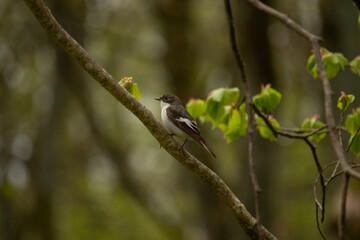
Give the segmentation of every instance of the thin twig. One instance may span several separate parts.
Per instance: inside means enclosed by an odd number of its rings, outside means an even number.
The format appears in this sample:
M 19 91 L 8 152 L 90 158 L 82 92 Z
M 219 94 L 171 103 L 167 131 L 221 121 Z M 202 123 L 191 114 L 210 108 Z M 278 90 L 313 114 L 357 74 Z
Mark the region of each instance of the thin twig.
M 338 133 L 339 141 L 341 148 L 343 147 L 342 136 L 342 132 L 340 127 L 342 126 L 344 118 L 344 113 L 345 113 L 344 109 L 342 109 L 340 115 L 340 120 L 338 128 L 337 127 Z M 346 97 L 345 100 L 345 105 L 344 103 L 345 107 L 347 102 L 348 101 Z
M 351 147 L 354 142 L 355 138 L 356 138 L 358 133 L 359 133 L 360 129 L 360 127 L 359 127 L 354 135 L 354 136 L 346 149 L 346 153 L 347 152 L 349 151 Z
M 326 188 L 324 176 L 322 172 L 322 168 L 317 155 L 315 146 L 307 139 L 309 138 L 305 138 L 304 140 L 310 148 L 312 152 L 318 171 L 318 172 L 320 175 L 320 179 L 322 190 L 322 199 L 321 218 L 321 222 L 325 221 L 324 220 L 325 214 L 325 206 Z
M 345 238 L 345 224 L 346 210 L 346 206 L 347 194 L 349 182 L 349 174 L 346 173 L 344 176 L 344 180 L 342 192 L 341 205 L 341 209 L 339 223 L 339 238 L 340 240 L 344 240 Z
M 321 206 L 319 206 L 317 205 L 318 201 L 315 206 L 316 206 L 316 218 L 317 228 L 320 234 L 324 240 L 326 240 L 326 238 L 321 229 L 319 220 L 318 215 L 318 211 L 319 207 L 321 210 Z
M 311 33 L 301 26 L 295 22 L 285 14 L 270 7 L 264 4 L 258 0 L 247 0 L 249 3 L 259 10 L 264 12 L 276 18 L 292 29 L 300 35 L 306 38 L 310 41 L 311 41 L 315 40 L 320 42 L 321 38 Z
M 251 103 L 251 105 L 254 110 L 258 115 L 259 116 L 263 119 L 266 124 L 272 132 L 275 137 L 277 138 L 278 134 L 278 132 L 270 121 L 268 117 L 253 103 Z
M 248 127 L 247 131 L 248 139 L 248 156 L 250 171 L 251 178 L 254 190 L 255 206 L 256 218 L 258 223 L 257 225 L 257 229 L 259 236 L 259 240 L 263 239 L 263 234 L 261 226 L 260 196 L 261 190 L 257 179 L 255 167 L 255 163 L 253 154 L 254 136 L 254 114 L 251 107 L 251 103 L 252 103 L 249 83 L 247 77 L 244 64 L 237 46 L 233 17 L 231 7 L 230 0 L 224 0 L 227 15 L 230 37 L 231 45 L 233 52 L 235 58 L 239 69 L 245 94 L 245 100 L 248 117 Z
M 291 138 L 304 139 L 316 134 L 326 133 L 328 131 L 321 131 L 328 127 L 325 125 L 317 129 L 311 129 L 299 131 L 301 133 L 310 131 L 310 133 L 304 134 L 299 134 L 294 131 L 294 133 L 290 133 L 289 129 L 286 130 L 288 131 L 284 131 L 280 128 L 273 125 L 269 119 L 255 104 L 251 103 L 251 105 L 258 116 L 262 118 L 264 121 L 266 125 L 272 132 L 275 137 L 279 135 Z
M 278 127 L 274 127 L 279 131 L 284 132 L 288 132 L 298 134 L 307 133 L 311 132 L 315 130 L 318 130 L 316 129 L 304 129 L 294 128 Z M 325 130 L 320 133 L 326 133 L 329 131 L 327 130 L 325 128 L 328 126 L 324 125 L 323 127 L 324 127 Z
M 332 177 L 334 178 L 329 179 L 330 181 L 328 182 L 330 182 L 337 177 L 343 174 L 344 172 L 345 171 L 341 171 L 339 172 Z M 357 168 L 360 167 L 360 164 L 353 164 L 353 165 L 349 167 L 353 168 Z

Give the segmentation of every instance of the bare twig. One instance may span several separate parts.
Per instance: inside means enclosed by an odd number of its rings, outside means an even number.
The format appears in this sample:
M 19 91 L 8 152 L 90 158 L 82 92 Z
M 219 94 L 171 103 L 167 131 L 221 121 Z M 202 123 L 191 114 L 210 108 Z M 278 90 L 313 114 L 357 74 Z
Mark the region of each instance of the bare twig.
M 211 186 L 233 212 L 241 226 L 250 238 L 255 239 L 259 237 L 257 229 L 258 225 L 256 219 L 252 217 L 245 207 L 230 189 L 219 176 L 182 148 L 180 144 L 175 141 L 160 123 L 156 120 L 151 112 L 122 87 L 117 82 L 103 67 L 92 59 L 79 43 L 68 34 L 55 19 L 46 5 L 40 0 L 24 0 L 44 29 L 56 43 L 60 46 L 80 64 L 94 79 L 110 93 L 139 119 L 149 131 L 154 136 L 164 149 L 183 165 L 201 178 L 205 182 Z M 268 230 L 261 226 L 262 231 L 265 239 L 277 239 Z
M 320 175 L 320 179 L 322 190 L 322 199 L 321 218 L 321 222 L 325 221 L 324 220 L 325 214 L 325 207 L 326 189 L 325 180 L 324 176 L 322 172 L 322 168 L 318 159 L 315 146 L 307 139 L 309 138 L 305 138 L 304 140 L 310 148 L 312 152 L 318 171 L 318 172 Z
M 356 138 L 358 133 L 359 133 L 360 129 L 360 127 L 359 127 L 356 132 L 354 136 L 346 149 L 346 153 L 347 152 L 349 151 L 351 147 L 354 142 L 355 138 Z
M 342 149 L 343 146 L 342 137 L 341 125 L 342 126 L 344 118 L 344 113 L 345 113 L 344 109 L 342 109 L 340 115 L 340 121 L 337 129 L 338 131 L 339 142 Z M 348 99 L 347 101 L 347 97 L 345 100 L 345 104 L 344 105 L 346 106 Z
M 339 238 L 340 240 L 344 240 L 345 238 L 345 224 L 346 210 L 346 206 L 347 194 L 349 182 L 349 174 L 346 173 L 344 176 L 344 180 L 342 192 L 341 205 L 341 209 L 339 223 L 338 228 L 339 226 Z
M 244 64 L 237 46 L 233 17 L 231 7 L 230 0 L 224 0 L 227 15 L 230 37 L 231 45 L 233 52 L 235 58 L 241 75 L 242 83 L 244 89 L 245 95 L 245 101 L 248 117 L 248 127 L 247 131 L 248 139 L 248 156 L 250 171 L 251 179 L 253 186 L 254 190 L 255 206 L 256 217 L 258 224 L 257 230 L 259 235 L 259 240 L 263 239 L 263 233 L 261 227 L 261 220 L 260 199 L 261 187 L 260 189 L 256 174 L 254 158 L 253 154 L 254 136 L 254 125 L 255 127 L 254 118 L 254 114 L 251 107 L 251 103 L 252 103 L 249 83 L 247 77 Z
M 305 29 L 295 22 L 285 14 L 270 7 L 264 4 L 258 0 L 247 0 L 249 3 L 259 10 L 264 12 L 276 18 L 292 29 L 299 34 L 310 41 L 314 41 L 315 40 L 320 42 L 321 38 L 311 33 Z
M 285 131 L 281 128 L 274 126 L 269 119 L 260 109 L 256 107 L 256 105 L 252 103 L 251 105 L 258 116 L 262 118 L 264 121 L 266 126 L 271 130 L 275 137 L 279 135 L 284 136 L 290 138 L 305 139 L 315 134 L 327 133 L 327 130 L 323 131 L 328 126 L 324 125 L 317 129 L 296 130 L 291 131 L 290 129 L 286 129 Z M 299 134 L 305 132 L 309 132 L 305 134 Z M 293 132 L 295 133 L 290 133 Z
M 257 107 L 256 106 L 254 103 L 251 103 L 251 105 L 254 110 L 258 115 L 259 116 L 263 119 L 266 124 L 272 132 L 275 137 L 279 136 L 278 135 L 278 132 L 272 124 L 267 116 Z
M 341 175 L 345 172 L 343 171 L 341 171 L 337 173 L 330 179 L 329 180 L 327 183 L 327 184 L 331 182 L 332 180 Z M 349 167 L 353 168 L 359 168 L 360 166 L 360 164 L 354 164 Z
M 332 175 L 331 173 L 330 178 L 328 178 L 325 184 L 327 185 L 334 177 L 338 168 L 340 164 L 340 161 L 336 161 L 336 165 L 332 172 Z
M 326 240 L 326 238 L 324 234 L 322 232 L 319 221 L 318 214 L 318 209 L 320 208 L 321 211 L 321 207 L 320 203 L 316 202 L 316 221 L 318 230 L 323 239 Z

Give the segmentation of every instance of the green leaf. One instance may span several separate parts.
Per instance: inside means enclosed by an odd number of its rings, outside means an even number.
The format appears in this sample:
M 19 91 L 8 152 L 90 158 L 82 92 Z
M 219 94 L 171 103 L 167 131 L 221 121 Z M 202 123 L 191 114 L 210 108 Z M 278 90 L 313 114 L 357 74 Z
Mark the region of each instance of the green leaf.
M 353 102 L 355 98 L 354 95 L 349 94 L 347 95 L 343 92 L 341 92 L 341 96 L 339 97 L 337 106 L 340 110 L 345 111 L 348 109 L 349 105 Z
M 272 88 L 270 84 L 268 84 L 264 87 L 262 87 L 260 94 L 258 94 L 253 97 L 253 101 L 256 106 L 261 109 L 264 108 L 269 111 L 271 111 L 275 109 L 279 103 L 281 99 L 281 95 L 279 92 Z
M 350 64 L 351 67 L 350 68 L 352 72 L 356 74 L 360 74 L 360 55 L 358 56 L 351 61 Z
M 360 136 L 358 133 L 356 136 L 354 135 L 351 136 L 349 140 L 349 143 L 347 144 L 351 144 L 352 140 L 353 141 L 352 145 L 350 147 L 350 151 L 352 151 L 357 157 L 360 156 Z M 355 138 L 354 140 L 352 139 Z
M 186 105 L 186 108 L 189 113 L 191 114 L 194 119 L 197 119 L 205 115 L 205 103 L 203 100 L 199 99 L 194 99 L 192 97 Z
M 224 135 L 227 140 L 228 143 L 239 138 L 241 136 L 246 134 L 247 127 L 248 125 L 247 120 L 247 116 L 245 112 L 245 104 L 243 104 L 238 108 L 240 109 L 233 109 L 229 115 L 231 115 L 229 117 L 228 124 L 224 132 Z
M 206 112 L 213 122 L 213 125 L 216 126 L 221 123 L 224 117 L 225 117 L 225 113 L 226 113 L 224 105 L 220 102 L 215 101 L 212 99 L 208 99 L 206 102 Z
M 220 102 L 224 105 L 230 105 L 237 102 L 238 99 L 240 95 L 240 92 L 238 88 L 218 88 L 220 89 L 216 89 L 210 92 L 208 99 L 209 100 L 210 99 L 216 102 Z
M 345 67 L 348 62 L 348 60 L 340 53 L 333 53 L 324 48 L 321 48 L 322 60 L 327 76 L 330 79 L 334 78 L 338 73 L 340 69 L 340 67 L 343 71 Z M 306 69 L 315 79 L 320 77 L 317 71 L 317 69 L 316 62 L 314 54 L 311 54 L 308 59 L 307 65 Z
M 132 86 L 131 94 L 138 100 L 141 98 L 141 94 L 139 90 L 138 84 L 137 83 L 133 83 Z
M 345 124 L 345 129 L 352 135 L 354 135 L 357 131 L 360 126 L 360 108 L 359 108 L 355 111 L 353 111 L 353 114 L 349 114 L 346 119 Z
M 350 146 L 350 150 L 357 156 L 359 156 L 360 154 L 360 133 L 359 135 L 358 130 L 360 127 L 360 108 L 353 110 L 353 113 L 348 115 L 345 122 L 345 127 L 347 131 L 351 134 L 351 136 L 349 140 L 349 145 L 353 141 L 352 145 Z
M 220 89 L 213 90 L 209 95 L 205 103 L 205 109 L 207 114 L 213 122 L 213 126 L 217 126 L 223 122 L 223 118 L 225 117 L 227 113 L 225 109 L 227 105 L 228 106 L 236 103 L 239 97 L 240 93 L 239 89 L 237 88 L 218 88 Z
M 240 95 L 240 92 L 238 88 L 231 88 L 229 89 L 225 89 L 224 95 L 223 98 L 223 104 L 228 105 L 230 105 L 236 103 Z
M 318 73 L 317 72 L 316 62 L 314 54 L 311 54 L 308 59 L 306 70 L 312 75 L 315 79 L 319 77 Z
M 309 118 L 306 118 L 303 122 L 301 127 L 302 129 L 306 129 L 315 130 L 320 128 L 324 126 L 324 123 L 317 119 L 320 117 L 316 115 Z M 321 141 L 326 135 L 326 133 L 319 133 L 315 134 L 308 138 L 311 140 L 315 140 L 317 142 Z M 310 132 L 311 131 L 307 132 L 310 133 Z
M 271 141 L 277 140 L 277 139 L 271 130 L 266 124 L 263 119 L 259 117 L 256 115 L 255 117 L 257 125 L 256 129 L 257 128 L 258 129 L 261 136 L 270 140 Z M 274 127 L 279 127 L 279 124 L 276 119 L 272 118 L 269 118 L 269 119 L 271 123 Z
M 209 95 L 208 99 L 211 99 L 216 102 L 222 102 L 224 96 L 225 90 L 225 88 L 218 88 L 220 89 L 216 89 L 210 92 Z
M 119 82 L 119 84 L 123 87 L 130 93 L 138 100 L 141 98 L 141 94 L 139 90 L 139 88 L 137 84 L 132 82 L 133 78 L 131 77 L 124 77 L 126 78 L 122 78 Z

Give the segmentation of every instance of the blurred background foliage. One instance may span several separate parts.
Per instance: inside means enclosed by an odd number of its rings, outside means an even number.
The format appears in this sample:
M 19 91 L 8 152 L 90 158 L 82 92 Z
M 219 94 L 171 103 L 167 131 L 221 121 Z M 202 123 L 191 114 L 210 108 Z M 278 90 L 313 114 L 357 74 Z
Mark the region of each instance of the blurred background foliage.
M 9 240 L 98 239 L 182 239 L 191 240 L 242 239 L 246 238 L 232 214 L 210 188 L 177 163 L 163 150 L 140 122 L 94 81 L 61 49 L 50 40 L 22 1 L 1 0 L 0 8 L 0 239 Z M 212 0 L 47 0 L 46 2 L 59 22 L 101 64 L 117 79 L 131 75 L 139 85 L 142 96 L 141 100 L 160 120 L 160 108 L 154 98 L 168 92 L 178 95 L 186 103 L 190 97 L 205 99 L 210 90 L 221 87 L 239 87 L 240 77 L 230 48 L 226 17 L 222 1 Z M 274 19 L 254 9 L 244 1 L 232 1 L 240 49 L 248 72 L 253 94 L 260 92 L 260 85 L 269 83 L 282 94 L 282 101 L 274 114 L 281 126 L 299 127 L 305 118 L 318 113 L 323 121 L 321 82 L 312 78 L 305 69 L 311 46 L 306 41 Z M 271 143 L 257 135 L 255 149 L 256 167 L 262 190 L 261 201 L 263 224 L 281 239 L 320 239 L 315 222 L 315 206 L 312 192 L 317 170 L 310 151 L 304 142 L 281 138 Z M 357 22 L 358 11 L 351 1 L 326 0 L 274 0 L 264 2 L 286 13 L 306 28 L 324 38 L 323 46 L 330 50 L 343 53 L 349 60 L 360 54 L 360 33 Z M 209 144 L 219 157 L 213 160 L 197 143 L 187 143 L 186 148 L 223 178 L 253 215 L 253 193 L 248 170 L 246 136 L 227 145 L 219 129 L 212 130 L 209 123 L 200 126 Z M 340 177 L 328 188 L 326 218 L 323 228 L 329 239 L 336 239 L 336 224 L 339 211 Z M 350 239 L 359 239 L 360 204 L 359 183 L 351 180 L 350 185 L 347 226 Z M 334 110 L 341 90 L 356 96 L 353 106 L 360 106 L 360 80 L 347 69 L 331 81 L 334 92 Z M 318 145 L 319 158 L 323 165 L 335 160 L 328 137 Z

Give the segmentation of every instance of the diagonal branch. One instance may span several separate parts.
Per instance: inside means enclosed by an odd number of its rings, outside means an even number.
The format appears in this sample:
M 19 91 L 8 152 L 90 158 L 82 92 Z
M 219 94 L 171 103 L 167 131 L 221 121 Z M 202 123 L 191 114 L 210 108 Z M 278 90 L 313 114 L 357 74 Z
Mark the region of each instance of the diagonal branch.
M 137 117 L 167 152 L 183 165 L 201 178 L 205 182 L 214 189 L 216 193 L 220 196 L 226 205 L 231 209 L 239 223 L 246 233 L 252 239 L 258 239 L 257 222 L 255 218 L 251 216 L 245 207 L 230 189 L 219 176 L 182 148 L 180 144 L 173 140 L 169 134 L 161 124 L 157 121 L 149 110 L 122 87 L 116 81 L 103 67 L 92 59 L 79 43 L 70 36 L 55 19 L 46 5 L 40 0 L 24 0 L 44 29 L 54 41 L 66 51 L 70 55 L 99 83 L 123 105 Z M 262 231 L 265 239 L 277 239 L 268 230 L 261 226 Z
M 296 32 L 303 37 L 309 39 L 307 40 L 311 41 L 315 40 L 320 42 L 321 38 L 311 33 L 304 28 L 302 27 L 290 18 L 285 14 L 270 7 L 265 4 L 264 4 L 258 0 L 247 0 L 250 4 L 259 10 L 264 12 L 276 18 L 280 21 L 285 25 L 292 29 Z

